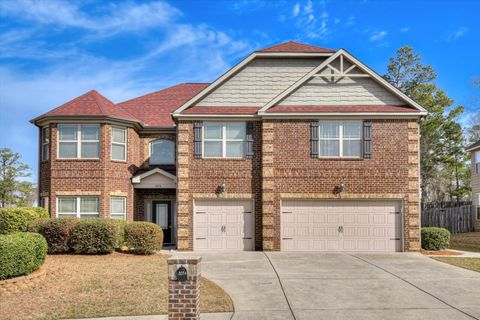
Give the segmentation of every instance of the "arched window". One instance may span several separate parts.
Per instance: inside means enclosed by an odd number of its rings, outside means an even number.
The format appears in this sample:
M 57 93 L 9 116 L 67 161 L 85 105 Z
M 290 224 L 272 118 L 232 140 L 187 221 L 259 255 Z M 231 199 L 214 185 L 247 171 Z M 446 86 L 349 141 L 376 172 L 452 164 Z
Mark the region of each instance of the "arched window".
M 150 164 L 175 164 L 175 143 L 169 140 L 157 140 L 150 143 L 150 158 L 149 160 Z

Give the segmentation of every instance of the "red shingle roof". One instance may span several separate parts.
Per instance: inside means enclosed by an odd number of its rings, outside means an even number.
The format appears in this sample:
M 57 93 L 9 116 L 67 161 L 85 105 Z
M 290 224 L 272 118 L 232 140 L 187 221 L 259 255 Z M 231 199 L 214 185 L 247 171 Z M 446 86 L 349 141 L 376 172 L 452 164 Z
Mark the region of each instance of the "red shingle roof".
M 158 91 L 117 104 L 120 107 L 124 109 L 142 121 L 145 126 L 173 126 L 175 125 L 170 114 L 182 105 L 208 86 L 210 84 L 204 83 L 183 83 Z
M 125 110 L 119 107 L 96 91 L 92 90 L 56 108 L 46 113 L 45 115 L 81 115 L 79 116 L 88 115 L 105 115 L 118 117 L 131 120 L 138 120 Z
M 418 112 L 420 111 L 407 105 L 401 106 L 391 106 L 377 105 L 355 106 L 292 106 L 276 105 L 267 110 L 267 113 L 279 113 L 312 112 L 347 112 L 345 113 L 354 112 Z
M 288 41 L 283 43 L 262 49 L 256 52 L 281 52 L 304 53 L 332 53 L 337 52 L 334 50 L 320 47 L 307 44 L 304 44 L 292 41 Z

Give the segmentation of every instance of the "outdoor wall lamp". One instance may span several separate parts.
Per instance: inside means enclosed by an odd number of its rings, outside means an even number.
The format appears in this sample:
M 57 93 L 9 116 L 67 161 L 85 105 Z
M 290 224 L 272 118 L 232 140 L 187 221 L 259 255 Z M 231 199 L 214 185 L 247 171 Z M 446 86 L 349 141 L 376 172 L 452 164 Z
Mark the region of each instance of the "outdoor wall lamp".
M 345 187 L 345 184 L 343 176 L 340 183 L 340 192 L 343 192 Z
M 225 181 L 219 186 L 219 189 L 220 193 L 226 193 L 227 191 L 227 185 Z

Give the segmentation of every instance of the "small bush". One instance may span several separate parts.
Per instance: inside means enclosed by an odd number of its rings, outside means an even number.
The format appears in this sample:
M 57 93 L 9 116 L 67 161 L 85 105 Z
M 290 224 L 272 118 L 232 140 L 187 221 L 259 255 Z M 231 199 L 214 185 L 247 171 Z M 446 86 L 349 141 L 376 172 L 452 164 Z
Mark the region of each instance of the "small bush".
M 19 207 L 17 208 L 0 208 L 0 234 L 5 234 L 15 232 L 20 232 L 27 231 L 28 226 L 29 222 L 38 218 L 44 218 L 49 216 L 48 212 L 44 208 L 38 207 Z
M 84 254 L 104 254 L 113 252 L 118 246 L 120 229 L 119 224 L 110 219 L 89 219 L 85 220 L 81 220 L 73 229 L 72 235 L 70 239 L 70 246 L 75 253 Z
M 44 236 L 47 241 L 48 245 L 48 252 L 51 254 L 66 253 L 70 251 L 69 244 L 70 239 L 72 235 L 73 228 L 81 221 L 77 218 L 57 218 L 55 219 L 50 219 L 44 223 L 39 222 L 37 232 Z M 34 227 L 35 229 L 34 223 L 32 223 L 32 232 Z
M 28 275 L 40 267 L 44 263 L 47 252 L 47 243 L 44 237 L 36 233 L 28 233 L 13 233 L 6 235 L 0 235 L 0 280 L 2 280 L 23 275 Z
M 149 222 L 133 222 L 127 224 L 125 228 L 125 237 L 126 245 L 130 248 L 132 248 L 133 252 L 139 254 L 151 254 L 161 249 L 163 244 L 163 232 L 161 228 L 157 225 Z
M 31 220 L 27 223 L 27 232 L 41 233 L 42 228 L 48 224 L 48 222 L 52 219 L 48 218 L 42 218 L 39 218 Z
M 422 248 L 426 250 L 442 250 L 448 248 L 450 243 L 450 232 L 446 229 L 442 228 L 430 227 L 426 227 L 421 229 L 421 238 Z
M 105 219 L 106 221 L 110 221 L 116 226 L 118 230 L 117 237 L 117 242 L 115 246 L 116 249 L 120 248 L 125 245 L 125 227 L 127 223 L 127 221 L 126 220 L 116 219 Z

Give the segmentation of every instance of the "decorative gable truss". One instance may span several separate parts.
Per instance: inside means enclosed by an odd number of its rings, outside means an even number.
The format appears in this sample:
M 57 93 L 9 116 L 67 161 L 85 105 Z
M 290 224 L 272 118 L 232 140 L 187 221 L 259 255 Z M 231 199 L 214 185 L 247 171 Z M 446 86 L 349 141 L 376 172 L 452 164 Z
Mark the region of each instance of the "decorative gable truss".
M 403 106 L 407 103 L 412 109 L 412 113 L 419 115 L 427 115 L 426 110 L 418 104 L 343 49 L 341 49 L 335 53 L 266 104 L 258 111 L 258 115 L 266 115 L 271 107 L 286 106 L 369 106 Z M 401 108 L 404 114 L 406 108 Z

